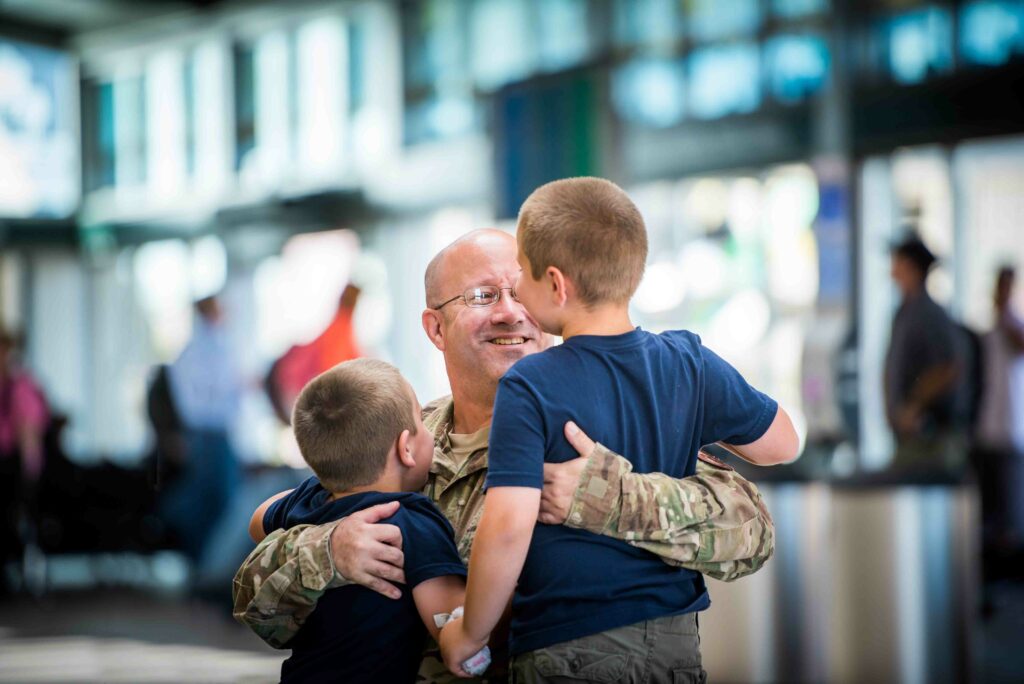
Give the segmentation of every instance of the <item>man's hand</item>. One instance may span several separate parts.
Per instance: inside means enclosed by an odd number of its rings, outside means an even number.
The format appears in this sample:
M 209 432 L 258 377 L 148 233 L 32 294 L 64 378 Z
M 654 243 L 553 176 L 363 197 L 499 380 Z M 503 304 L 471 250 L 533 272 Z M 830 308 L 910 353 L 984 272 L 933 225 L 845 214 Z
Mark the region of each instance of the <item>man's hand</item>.
M 402 538 L 400 529 L 393 525 L 376 523 L 395 514 L 400 506 L 399 502 L 395 501 L 365 509 L 344 518 L 337 524 L 331 535 L 331 554 L 336 570 L 348 580 L 371 589 L 389 598 L 396 599 L 401 598 L 401 592 L 392 582 L 405 583 L 404 566 L 404 555 L 402 551 Z
M 587 462 L 595 447 L 595 443 L 570 420 L 564 427 L 565 437 L 581 457 L 562 463 L 554 464 L 544 463 L 544 483 L 538 521 L 545 524 L 562 524 L 566 521 L 576 489 Z
M 468 678 L 472 676 L 462 668 L 462 664 L 481 650 L 488 643 L 486 638 L 481 641 L 472 639 L 465 631 L 463 618 L 458 618 L 448 622 L 442 629 L 438 639 L 445 665 L 455 675 L 462 678 Z

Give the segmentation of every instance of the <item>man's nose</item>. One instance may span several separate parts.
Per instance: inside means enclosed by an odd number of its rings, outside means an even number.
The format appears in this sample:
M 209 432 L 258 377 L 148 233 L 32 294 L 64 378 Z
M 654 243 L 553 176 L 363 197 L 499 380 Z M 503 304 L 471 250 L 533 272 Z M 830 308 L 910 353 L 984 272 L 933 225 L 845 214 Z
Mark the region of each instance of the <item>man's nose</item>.
M 491 306 L 491 320 L 492 324 L 502 324 L 513 325 L 522 322 L 526 317 L 526 311 L 522 304 L 517 301 L 512 297 L 511 290 L 501 290 L 501 296 L 498 302 Z

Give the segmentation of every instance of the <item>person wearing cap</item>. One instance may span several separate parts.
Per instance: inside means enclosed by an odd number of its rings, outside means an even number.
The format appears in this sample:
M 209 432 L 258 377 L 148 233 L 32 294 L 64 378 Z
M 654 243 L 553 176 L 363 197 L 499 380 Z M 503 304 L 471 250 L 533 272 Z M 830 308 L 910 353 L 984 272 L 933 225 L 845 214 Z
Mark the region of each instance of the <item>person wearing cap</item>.
M 927 276 L 938 259 L 918 237 L 912 234 L 891 248 L 891 275 L 901 294 L 901 302 L 893 319 L 890 343 L 885 361 L 884 381 L 886 414 L 897 444 L 893 467 L 939 468 L 954 467 L 963 459 L 963 451 L 956 448 L 958 434 L 962 432 L 961 388 L 963 384 L 963 351 L 958 328 L 943 308 L 931 298 L 925 286 Z

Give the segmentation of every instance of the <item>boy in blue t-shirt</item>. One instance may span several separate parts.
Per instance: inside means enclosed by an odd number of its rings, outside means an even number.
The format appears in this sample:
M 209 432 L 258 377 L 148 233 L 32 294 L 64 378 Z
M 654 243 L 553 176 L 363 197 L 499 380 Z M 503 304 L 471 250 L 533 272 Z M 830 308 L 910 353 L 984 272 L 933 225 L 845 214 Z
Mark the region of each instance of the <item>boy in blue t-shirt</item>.
M 466 572 L 455 545 L 453 528 L 431 501 L 418 493 L 425 485 L 433 458 L 434 438 L 422 423 L 420 406 L 411 387 L 394 367 L 382 361 L 362 359 L 342 363 L 314 378 L 302 391 L 295 405 L 292 424 L 302 455 L 315 474 L 294 490 L 274 496 L 256 510 L 249 529 L 256 540 L 277 529 L 331 522 L 377 504 L 400 501 L 396 514 L 382 521 L 398 527 L 402 533 L 406 589 L 399 600 L 393 600 L 361 586 L 351 585 L 328 590 L 290 644 L 293 654 L 282 665 L 281 679 L 285 682 L 415 682 L 427 634 L 438 637 L 433 615 L 449 613 L 462 604 Z
M 451 622 L 442 630 L 441 645 L 447 665 L 457 674 L 464 675 L 458 664 L 485 644 L 513 593 L 510 649 L 513 675 L 532 682 L 563 675 L 585 679 L 609 675 L 629 681 L 697 681 L 702 675 L 694 614 L 710 604 L 701 574 L 672 566 L 624 542 L 567 527 L 536 524 L 543 481 L 543 462 L 565 462 L 576 455 L 560 428 L 572 420 L 614 452 L 638 456 L 630 459 L 639 473 L 662 472 L 678 478 L 694 474 L 697 451 L 705 444 L 720 442 L 748 461 L 766 465 L 796 458 L 799 442 L 787 414 L 772 399 L 749 386 L 735 369 L 700 343 L 698 336 L 682 330 L 653 335 L 632 325 L 627 306 L 640 281 L 647 255 L 647 235 L 641 215 L 626 194 L 612 183 L 594 177 L 555 181 L 539 188 L 523 203 L 517 227 L 521 271 L 515 293 L 544 331 L 564 338 L 564 344 L 520 360 L 500 380 L 491 429 L 486 501 L 472 549 L 464 619 Z

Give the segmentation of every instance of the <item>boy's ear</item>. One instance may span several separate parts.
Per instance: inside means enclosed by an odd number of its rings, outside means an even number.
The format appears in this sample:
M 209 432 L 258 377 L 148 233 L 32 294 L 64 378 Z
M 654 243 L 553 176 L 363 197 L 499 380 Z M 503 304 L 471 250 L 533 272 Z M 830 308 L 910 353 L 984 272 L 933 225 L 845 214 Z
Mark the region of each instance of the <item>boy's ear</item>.
M 437 349 L 443 352 L 445 349 L 445 342 L 443 332 L 443 312 L 433 309 L 426 309 L 422 312 L 421 321 L 424 329 L 428 337 Z
M 412 454 L 410 438 L 410 431 L 407 429 L 402 431 L 398 437 L 396 444 L 397 455 L 401 464 L 407 467 L 412 467 L 416 465 L 416 461 Z
M 561 307 L 565 306 L 570 294 L 571 283 L 557 267 L 549 266 L 545 273 L 549 279 L 550 291 L 554 305 Z

